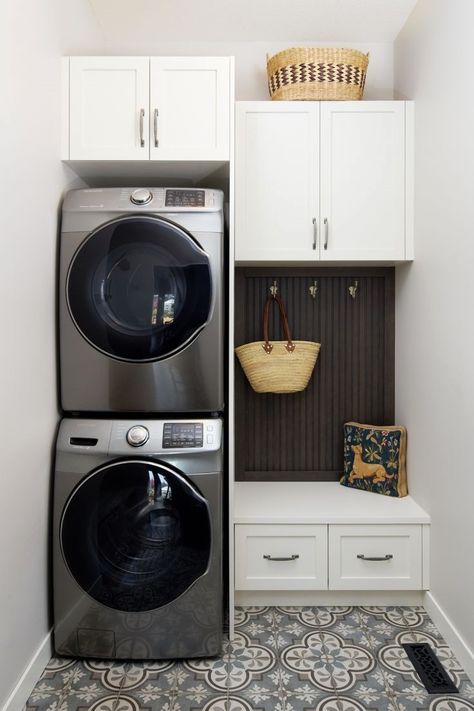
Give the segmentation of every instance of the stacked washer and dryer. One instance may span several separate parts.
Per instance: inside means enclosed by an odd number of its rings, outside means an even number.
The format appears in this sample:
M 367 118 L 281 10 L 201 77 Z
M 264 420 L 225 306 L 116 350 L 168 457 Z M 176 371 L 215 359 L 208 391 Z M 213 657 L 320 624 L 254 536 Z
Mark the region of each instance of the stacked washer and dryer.
M 64 200 L 61 232 L 59 312 L 61 403 L 65 414 L 58 433 L 54 487 L 53 562 L 55 648 L 58 654 L 82 657 L 140 659 L 210 656 L 220 653 L 222 629 L 222 541 L 223 477 L 222 416 L 224 405 L 224 289 L 223 194 L 216 190 L 163 188 L 109 189 L 72 190 Z

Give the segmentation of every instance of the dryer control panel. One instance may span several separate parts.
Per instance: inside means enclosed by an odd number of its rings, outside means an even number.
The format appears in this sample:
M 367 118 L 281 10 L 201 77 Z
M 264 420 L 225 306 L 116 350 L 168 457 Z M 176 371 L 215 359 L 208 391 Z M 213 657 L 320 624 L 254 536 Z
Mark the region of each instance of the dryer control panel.
M 206 207 L 206 191 L 201 189 L 165 189 L 165 207 Z M 214 197 L 208 190 L 207 201 L 209 205 L 214 205 Z
M 160 187 L 147 186 L 138 188 L 134 187 L 112 188 L 90 188 L 68 191 L 63 204 L 64 213 L 77 212 L 92 212 L 96 213 L 113 212 L 129 212 L 176 213 L 195 213 L 218 212 L 223 209 L 223 191 L 215 189 Z
M 193 234 L 202 233 L 216 233 L 221 239 L 224 227 L 224 193 L 220 190 L 214 189 L 143 186 L 139 187 L 105 188 L 92 188 L 71 190 L 66 195 L 63 203 L 61 231 L 63 236 L 70 232 L 89 232 L 98 228 L 106 222 L 125 216 L 141 214 L 163 216 L 188 230 Z

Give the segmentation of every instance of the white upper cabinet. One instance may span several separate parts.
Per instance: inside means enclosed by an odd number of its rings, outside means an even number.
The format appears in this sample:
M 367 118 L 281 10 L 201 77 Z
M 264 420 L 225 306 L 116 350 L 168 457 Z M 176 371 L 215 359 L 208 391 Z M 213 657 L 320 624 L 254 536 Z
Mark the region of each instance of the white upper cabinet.
M 65 157 L 71 160 L 188 160 L 229 160 L 230 137 L 231 58 L 225 57 L 69 57 L 69 100 L 68 104 L 69 152 Z
M 364 102 L 238 102 L 236 114 L 236 192 L 235 199 L 236 261 L 243 263 L 262 262 L 315 261 L 340 262 L 344 261 L 393 262 L 412 259 L 412 106 L 411 102 L 375 101 Z
M 71 160 L 95 159 L 100 160 L 143 160 L 149 158 L 148 132 L 149 114 L 149 59 L 142 57 L 70 57 L 70 63 L 69 144 Z
M 405 260 L 405 102 L 321 102 L 321 153 L 320 160 L 321 182 L 321 213 L 322 241 L 321 260 Z
M 236 120 L 236 261 L 309 260 L 317 258 L 319 247 L 317 231 L 319 211 L 318 160 L 319 148 L 319 112 L 310 102 L 237 102 Z
M 210 58 L 206 57 L 157 57 L 150 60 L 150 147 L 150 158 L 169 160 L 227 160 L 229 156 L 230 86 L 229 59 L 225 57 Z

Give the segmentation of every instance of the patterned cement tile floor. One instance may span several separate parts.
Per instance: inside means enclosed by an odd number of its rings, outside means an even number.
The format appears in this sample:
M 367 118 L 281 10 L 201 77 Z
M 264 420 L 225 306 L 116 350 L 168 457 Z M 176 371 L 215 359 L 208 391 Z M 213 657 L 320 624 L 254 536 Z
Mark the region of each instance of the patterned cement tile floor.
M 24 711 L 193 711 L 474 711 L 474 687 L 425 611 L 419 607 L 247 607 L 236 609 L 236 635 L 234 641 L 225 640 L 221 657 L 207 660 L 120 663 L 53 658 L 32 693 Z M 400 644 L 405 642 L 429 642 L 461 693 L 449 695 L 428 695 Z

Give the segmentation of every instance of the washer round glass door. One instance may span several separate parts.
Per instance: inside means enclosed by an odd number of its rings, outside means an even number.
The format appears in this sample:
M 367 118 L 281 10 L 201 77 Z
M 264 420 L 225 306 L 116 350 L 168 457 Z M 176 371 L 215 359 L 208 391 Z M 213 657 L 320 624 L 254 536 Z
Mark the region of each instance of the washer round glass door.
M 137 612 L 156 609 L 171 602 L 185 592 L 207 570 L 211 552 L 211 523 L 208 503 L 197 488 L 182 474 L 158 462 L 143 460 L 123 460 L 104 465 L 93 472 L 77 486 L 68 499 L 62 515 L 60 531 L 61 548 L 66 563 L 74 579 L 87 594 L 107 607 L 122 611 Z
M 174 223 L 161 217 L 142 215 L 119 218 L 93 231 L 75 253 L 68 271 L 66 287 L 67 304 L 73 321 L 84 338 L 96 348 L 107 355 L 124 361 L 152 361 L 167 357 L 186 347 L 198 334 L 209 319 L 212 300 L 212 282 L 208 255 L 188 232 Z

